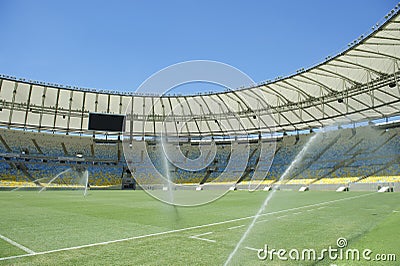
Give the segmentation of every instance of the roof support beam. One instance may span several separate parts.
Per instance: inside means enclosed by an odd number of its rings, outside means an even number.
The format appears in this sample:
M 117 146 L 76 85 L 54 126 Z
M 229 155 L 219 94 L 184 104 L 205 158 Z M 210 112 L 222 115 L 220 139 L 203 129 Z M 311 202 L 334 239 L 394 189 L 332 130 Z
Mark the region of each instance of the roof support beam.
M 383 57 L 390 58 L 398 60 L 400 60 L 400 57 L 397 57 L 393 55 L 391 55 L 384 53 L 372 51 L 362 49 L 358 48 L 354 48 L 354 51 L 357 51 L 365 53 L 378 55 Z
M 339 58 L 338 58 L 334 60 L 337 61 L 347 64 L 356 66 L 361 68 L 372 72 L 380 76 L 384 76 L 385 74 L 379 71 L 358 63 L 356 63 Z M 338 67 L 342 67 L 345 68 L 345 66 L 341 66 L 337 65 Z

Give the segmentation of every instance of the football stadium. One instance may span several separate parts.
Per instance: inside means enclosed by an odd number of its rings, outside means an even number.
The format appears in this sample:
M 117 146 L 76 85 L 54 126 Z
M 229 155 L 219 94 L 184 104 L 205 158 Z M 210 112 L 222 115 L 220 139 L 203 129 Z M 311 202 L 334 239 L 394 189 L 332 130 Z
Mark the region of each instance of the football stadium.
M 188 94 L 148 93 L 144 87 L 160 84 L 150 78 L 140 92 L 125 92 L 91 89 L 37 81 L 0 74 L 0 265 L 400 265 L 400 227 L 400 3 L 386 14 L 383 21 L 374 25 L 368 33 L 349 43 L 346 49 L 309 68 L 301 68 L 293 74 L 256 84 L 244 83 L 237 86 L 229 81 L 239 71 L 217 62 L 196 61 L 174 65 L 163 72 L 180 71 L 182 67 L 198 69 L 215 69 L 213 77 L 216 83 L 228 82 L 226 91 Z

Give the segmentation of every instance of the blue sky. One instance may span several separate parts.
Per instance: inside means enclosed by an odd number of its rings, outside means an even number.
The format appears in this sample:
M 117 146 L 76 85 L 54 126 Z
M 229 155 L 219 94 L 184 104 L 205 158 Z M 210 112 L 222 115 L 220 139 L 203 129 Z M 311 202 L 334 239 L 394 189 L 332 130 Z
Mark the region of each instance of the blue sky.
M 0 0 L 0 24 L 1 28 L 0 51 L 0 73 L 29 79 L 90 88 L 125 91 L 133 91 L 149 76 L 169 65 L 189 60 L 213 60 L 229 64 L 243 71 L 257 82 L 292 73 L 302 67 L 307 67 L 323 60 L 326 56 L 342 50 L 352 41 L 371 29 L 372 25 L 381 20 L 397 3 L 396 1 L 370 0 L 300 1 L 214 1 L 210 0 L 196 1 L 88 1 Z

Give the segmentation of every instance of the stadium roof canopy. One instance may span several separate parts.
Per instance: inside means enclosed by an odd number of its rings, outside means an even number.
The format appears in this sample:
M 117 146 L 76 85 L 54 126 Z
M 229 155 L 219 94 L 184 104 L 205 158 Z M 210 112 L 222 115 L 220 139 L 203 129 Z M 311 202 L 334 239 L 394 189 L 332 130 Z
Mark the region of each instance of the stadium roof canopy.
M 397 7 L 388 16 L 384 23 L 374 26 L 372 32 L 352 42 L 347 49 L 332 57 L 327 57 L 325 61 L 308 69 L 301 69 L 291 76 L 283 77 L 247 88 L 243 88 L 225 92 L 196 95 L 174 96 L 170 95 L 162 96 L 115 93 L 94 90 L 80 89 L 40 82 L 28 81 L 7 76 L 0 76 L 0 126 L 16 127 L 65 132 L 76 132 L 87 133 L 88 116 L 89 112 L 120 114 L 127 114 L 126 130 L 133 135 L 157 135 L 164 130 L 169 134 L 185 136 L 201 136 L 236 135 L 280 132 L 324 127 L 341 122 L 349 122 L 389 117 L 400 115 L 400 66 L 400 16 Z

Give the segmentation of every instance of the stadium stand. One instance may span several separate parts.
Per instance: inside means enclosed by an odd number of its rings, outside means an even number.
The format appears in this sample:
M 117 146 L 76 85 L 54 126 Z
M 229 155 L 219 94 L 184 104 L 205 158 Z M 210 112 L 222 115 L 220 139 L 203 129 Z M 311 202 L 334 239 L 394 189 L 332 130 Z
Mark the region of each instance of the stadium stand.
M 240 169 L 241 158 L 249 157 L 244 173 L 240 173 L 232 179 L 245 184 L 253 178 L 265 179 L 264 183 L 268 184 L 276 182 L 306 143 L 314 134 L 319 134 L 318 144 L 306 154 L 288 180 L 277 183 L 291 185 L 364 183 L 399 182 L 400 159 L 400 128 L 380 129 L 368 126 L 363 127 L 333 130 L 325 132 L 281 137 L 276 140 L 276 153 L 269 172 L 269 165 L 263 158 L 257 159 L 260 154 L 261 141 L 254 141 L 246 145 L 228 142 L 217 143 L 216 155 L 210 164 L 198 171 L 192 171 L 176 168 L 171 162 L 167 162 L 171 177 L 176 183 L 202 183 L 214 181 L 223 182 L 225 177 L 219 177 L 226 169 L 231 159 L 231 165 L 229 171 L 230 176 Z M 119 184 L 122 170 L 125 165 L 123 155 L 118 159 L 118 153 L 121 148 L 121 142 L 96 142 L 92 137 L 68 136 L 1 129 L 0 133 L 3 144 L 2 157 L 0 161 L 1 186 L 20 186 L 24 183 L 28 186 L 34 186 L 33 180 L 39 180 L 43 182 L 63 171 L 74 168 L 80 165 L 88 169 L 91 183 L 96 186 L 110 186 Z M 165 173 L 165 163 L 160 154 L 161 145 L 153 141 L 147 141 L 146 146 L 151 161 L 144 161 L 145 149 L 137 150 L 133 159 L 141 165 L 133 174 L 141 180 L 147 180 L 150 185 L 159 172 Z M 200 156 L 199 146 L 187 143 L 175 146 L 188 158 L 194 160 Z M 63 175 L 55 184 L 73 184 L 74 172 L 72 171 Z M 156 167 L 154 171 L 149 170 L 151 162 Z M 30 179 L 26 173 L 25 168 L 30 173 Z M 80 161 L 77 154 L 85 159 Z M 230 155 L 236 153 L 236 158 Z

